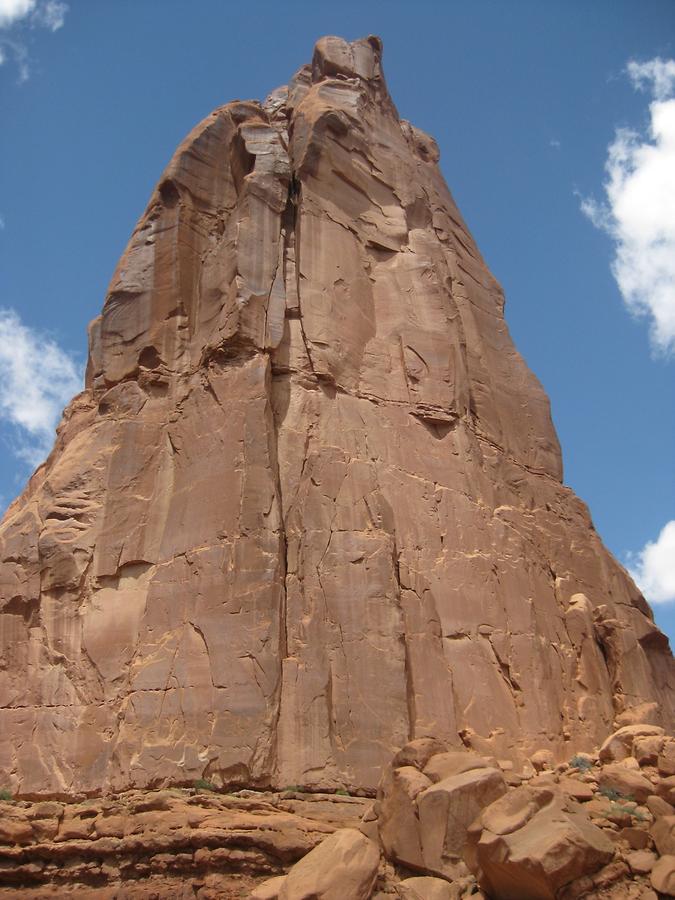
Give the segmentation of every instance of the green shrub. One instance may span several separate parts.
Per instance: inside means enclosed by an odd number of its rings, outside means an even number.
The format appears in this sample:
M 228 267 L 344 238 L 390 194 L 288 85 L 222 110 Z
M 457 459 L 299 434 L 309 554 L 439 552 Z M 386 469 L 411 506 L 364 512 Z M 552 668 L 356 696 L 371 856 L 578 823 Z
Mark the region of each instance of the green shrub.
M 593 765 L 591 761 L 585 757 L 576 755 L 568 762 L 570 766 L 578 769 L 583 772 L 587 772 L 592 769 Z
M 349 791 L 345 789 L 337 789 L 335 792 L 336 795 L 345 796 L 349 797 L 350 796 L 351 796 Z
M 12 801 L 12 795 L 10 791 L 6 789 L 0 789 L 0 801 Z
M 216 786 L 211 782 L 205 779 L 201 778 L 194 781 L 194 787 L 196 790 L 215 791 L 217 790 Z

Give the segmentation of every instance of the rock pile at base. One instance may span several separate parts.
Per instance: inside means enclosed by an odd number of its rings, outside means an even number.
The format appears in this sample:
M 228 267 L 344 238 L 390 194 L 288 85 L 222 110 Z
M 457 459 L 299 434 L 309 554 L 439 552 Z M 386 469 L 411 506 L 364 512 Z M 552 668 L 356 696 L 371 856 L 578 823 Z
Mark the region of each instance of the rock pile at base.
M 104 799 L 0 803 L 0 898 L 20 895 L 32 900 L 58 896 L 102 900 L 196 897 L 200 900 L 249 897 L 253 900 L 460 900 L 579 900 L 584 897 L 611 900 L 652 900 L 675 895 L 675 777 L 672 773 L 675 740 L 654 725 L 620 727 L 595 754 L 577 754 L 567 764 L 553 764 L 547 752 L 539 752 L 519 771 L 511 763 L 453 749 L 430 737 L 403 746 L 383 773 L 376 798 L 303 792 L 294 787 L 280 794 L 245 790 L 229 795 L 206 790 L 178 789 L 128 793 Z
M 394 867 L 394 877 L 381 877 L 378 891 L 353 893 L 355 899 L 398 897 L 402 900 L 452 900 L 480 896 L 497 900 L 575 900 L 586 897 L 620 900 L 656 900 L 657 896 L 675 896 L 675 807 L 675 781 L 671 774 L 675 740 L 652 724 L 619 728 L 603 745 L 598 754 L 578 754 L 567 764 L 554 765 L 547 751 L 534 753 L 530 765 L 518 774 L 510 762 L 483 758 L 474 753 L 450 750 L 431 737 L 411 742 L 397 754 L 383 776 L 375 804 L 365 813 L 360 827 Z M 322 891 L 292 893 L 290 877 L 265 884 L 251 896 L 268 900 L 346 897 L 343 876 L 335 871 L 334 880 L 318 866 L 327 887 Z M 303 872 L 307 872 L 314 857 L 319 862 L 321 845 L 303 860 Z

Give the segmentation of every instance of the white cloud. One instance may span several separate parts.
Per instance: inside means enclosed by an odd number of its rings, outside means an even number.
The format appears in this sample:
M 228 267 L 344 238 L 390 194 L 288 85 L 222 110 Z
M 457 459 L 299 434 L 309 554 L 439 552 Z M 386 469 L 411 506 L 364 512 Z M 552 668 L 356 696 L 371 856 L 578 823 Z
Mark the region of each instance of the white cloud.
M 649 105 L 649 133 L 645 134 L 628 128 L 618 128 L 609 149 L 605 168 L 608 176 L 604 186 L 606 200 L 600 203 L 591 198 L 582 199 L 581 208 L 595 226 L 608 232 L 616 242 L 612 271 L 628 309 L 636 315 L 650 318 L 650 335 L 654 349 L 662 353 L 675 352 L 675 95 L 675 61 L 656 58 L 645 63 L 629 62 L 627 70 L 635 89 L 651 91 L 652 99 Z
M 675 602 L 675 520 L 671 520 L 662 529 L 656 541 L 647 543 L 643 549 L 630 561 L 634 564 L 628 568 L 631 575 L 648 601 L 653 604 Z
M 17 39 L 15 32 L 24 30 L 24 25 L 33 28 L 45 28 L 55 32 L 63 26 L 68 7 L 64 0 L 0 0 L 0 61 L 0 66 L 12 58 L 18 70 L 18 83 L 24 83 L 30 76 L 30 62 L 27 44 L 21 39 Z
M 657 57 L 644 63 L 639 63 L 635 61 L 629 61 L 627 71 L 635 88 L 642 90 L 651 90 L 656 100 L 667 100 L 672 94 L 675 87 L 675 60 L 663 60 Z
M 54 429 L 67 402 L 82 389 L 82 373 L 76 361 L 50 338 L 24 325 L 15 311 L 0 308 L 0 419 L 12 426 L 19 440 L 14 452 L 32 465 L 37 465 L 48 454 L 54 439 Z
M 68 9 L 68 5 L 62 0 L 0 0 L 0 28 L 9 28 L 27 20 L 29 24 L 48 28 L 54 32 L 63 26 Z
M 56 31 L 63 26 L 68 8 L 67 4 L 58 0 L 44 0 L 46 1 L 37 7 L 33 14 L 32 19 L 34 23 L 50 29 L 52 31 Z
M 6 28 L 27 17 L 34 9 L 36 4 L 36 0 L 0 0 L 0 28 Z

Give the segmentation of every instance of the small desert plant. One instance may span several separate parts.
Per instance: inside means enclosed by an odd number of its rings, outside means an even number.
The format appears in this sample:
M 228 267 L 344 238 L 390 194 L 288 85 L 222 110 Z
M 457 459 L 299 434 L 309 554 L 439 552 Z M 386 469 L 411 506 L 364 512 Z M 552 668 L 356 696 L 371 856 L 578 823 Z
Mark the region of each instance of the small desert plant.
M 194 783 L 194 788 L 197 790 L 216 791 L 216 786 L 211 782 L 203 778 L 199 778 Z
M 345 789 L 337 789 L 335 792 L 336 795 L 345 796 L 349 797 L 350 796 L 351 796 L 349 791 Z
M 634 802 L 630 801 L 616 802 L 618 801 L 611 801 L 609 809 L 609 815 L 627 815 L 631 816 L 639 821 L 645 821 L 645 817 L 643 813 L 636 808 Z
M 587 772 L 592 769 L 593 765 L 591 761 L 587 758 L 579 755 L 575 755 L 569 762 L 570 767 L 576 768 L 583 772 Z
M 599 793 L 610 801 L 610 812 L 615 813 L 631 815 L 644 818 L 641 813 L 636 813 L 637 803 L 633 797 L 629 795 L 625 795 L 615 789 L 607 787 L 600 787 Z
M 6 802 L 12 800 L 12 795 L 10 791 L 6 789 L 0 789 L 0 801 L 4 801 Z

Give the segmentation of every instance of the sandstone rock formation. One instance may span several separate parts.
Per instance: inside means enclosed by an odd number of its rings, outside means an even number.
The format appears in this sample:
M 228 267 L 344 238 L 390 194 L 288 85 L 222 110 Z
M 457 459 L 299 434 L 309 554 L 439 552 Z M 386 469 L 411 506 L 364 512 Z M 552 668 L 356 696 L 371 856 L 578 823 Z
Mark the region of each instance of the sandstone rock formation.
M 378 38 L 348 43 L 332 36 L 318 41 L 312 61 L 264 102 L 233 102 L 214 111 L 182 143 L 162 176 L 112 279 L 101 316 L 91 325 L 86 389 L 67 408 L 51 455 L 4 517 L 0 538 L 0 784 L 25 797 L 189 783 L 202 775 L 218 784 L 375 788 L 392 752 L 412 738 L 434 735 L 450 745 L 514 762 L 541 748 L 558 760 L 602 743 L 615 721 L 673 724 L 673 657 L 642 596 L 596 535 L 585 507 L 561 481 L 561 456 L 543 390 L 514 348 L 503 318 L 504 301 L 442 180 L 435 141 L 399 117 L 384 82 Z
M 357 826 L 368 800 L 350 797 L 285 793 L 275 795 L 244 791 L 235 796 L 190 789 L 171 789 L 160 791 L 134 791 L 101 799 L 65 803 L 52 801 L 0 803 L 0 898 L 22 896 L 30 900 L 69 896 L 102 900 L 198 897 L 202 900 L 220 900 L 231 897 L 242 898 L 270 878 L 285 882 L 285 869 L 308 856 L 327 837 Z M 379 863 L 379 852 L 372 850 L 375 857 L 375 870 Z

